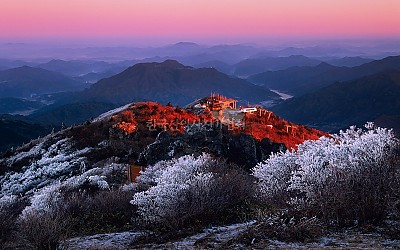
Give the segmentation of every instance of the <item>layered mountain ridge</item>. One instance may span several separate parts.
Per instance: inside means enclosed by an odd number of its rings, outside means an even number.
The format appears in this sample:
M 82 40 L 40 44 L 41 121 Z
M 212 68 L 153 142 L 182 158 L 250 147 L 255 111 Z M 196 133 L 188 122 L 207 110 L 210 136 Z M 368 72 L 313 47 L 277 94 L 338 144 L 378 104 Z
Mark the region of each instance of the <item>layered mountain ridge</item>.
M 269 88 L 288 92 L 297 96 L 315 91 L 321 88 L 339 81 L 348 81 L 390 70 L 395 70 L 400 68 L 400 56 L 391 56 L 380 60 L 376 60 L 356 67 L 337 67 L 324 62 L 314 66 L 294 67 L 283 70 L 275 71 L 269 71 L 249 77 L 249 81 Z
M 59 73 L 54 72 L 43 69 L 35 68 L 27 66 L 23 66 L 21 67 L 0 71 L 0 97 L 20 97 L 25 98 L 33 95 L 55 93 L 59 92 L 77 90 L 83 87 L 79 83 L 68 77 Z
M 294 98 L 272 108 L 272 110 L 283 117 L 292 121 L 330 131 L 334 131 L 352 125 L 361 125 L 368 121 L 373 121 L 382 116 L 395 116 L 400 114 L 400 70 L 393 70 L 361 78 L 356 80 L 336 83 L 309 94 Z
M 134 101 L 146 101 L 150 100 L 166 104 L 169 102 L 183 106 L 198 98 L 208 95 L 212 92 L 224 93 L 224 95 L 233 97 L 244 103 L 250 102 L 255 103 L 270 100 L 280 100 L 278 95 L 264 88 L 249 83 L 242 79 L 230 77 L 212 68 L 202 68 L 198 69 L 183 65 L 174 60 L 167 60 L 161 63 L 143 63 L 137 64 L 114 76 L 99 81 L 91 86 L 88 90 L 83 93 L 84 98 L 106 101 L 116 103 L 128 103 Z

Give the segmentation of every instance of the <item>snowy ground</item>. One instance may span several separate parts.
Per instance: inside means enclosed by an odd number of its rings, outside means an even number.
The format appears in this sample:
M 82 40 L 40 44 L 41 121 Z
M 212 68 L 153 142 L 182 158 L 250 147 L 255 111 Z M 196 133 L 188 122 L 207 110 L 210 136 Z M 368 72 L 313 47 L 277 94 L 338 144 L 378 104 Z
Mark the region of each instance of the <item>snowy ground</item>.
M 129 249 L 130 242 L 136 237 L 140 236 L 143 233 L 137 232 L 123 232 L 121 233 L 103 234 L 99 234 L 91 236 L 73 238 L 68 240 L 61 245 L 59 249 L 66 250 L 72 250 L 91 249 L 106 250 L 111 249 Z
M 102 234 L 79 238 L 75 238 L 67 240 L 61 249 L 97 249 L 101 250 L 108 249 L 212 249 L 216 248 L 223 249 L 318 249 L 400 249 L 400 240 L 391 240 L 383 238 L 381 235 L 374 233 L 363 233 L 355 231 L 347 231 L 339 233 L 333 233 L 321 238 L 315 242 L 305 243 L 290 243 L 266 239 L 260 242 L 253 242 L 251 246 L 246 246 L 239 243 L 234 243 L 230 244 L 229 242 L 256 222 L 252 222 L 237 224 L 221 227 L 215 227 L 206 229 L 201 233 L 178 240 L 161 244 L 149 244 L 137 246 L 130 246 L 130 242 L 144 233 L 136 232 L 129 232 L 110 234 Z

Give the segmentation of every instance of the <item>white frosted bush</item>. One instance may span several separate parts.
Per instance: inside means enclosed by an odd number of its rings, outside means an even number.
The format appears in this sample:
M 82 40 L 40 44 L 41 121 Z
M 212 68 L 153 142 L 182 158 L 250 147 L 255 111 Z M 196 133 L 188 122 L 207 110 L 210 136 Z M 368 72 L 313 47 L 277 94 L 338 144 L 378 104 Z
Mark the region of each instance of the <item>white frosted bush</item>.
M 80 188 L 86 184 L 88 184 L 99 189 L 109 189 L 109 185 L 106 180 L 106 175 L 112 172 L 116 168 L 121 168 L 124 166 L 117 164 L 112 164 L 108 167 L 100 168 L 94 168 L 87 171 L 80 175 L 71 177 L 62 182 L 59 182 L 45 187 L 35 192 L 30 199 L 31 204 L 24 209 L 22 213 L 21 217 L 24 218 L 30 215 L 36 214 L 57 213 L 61 204 L 62 200 L 62 191 L 76 190 Z
M 299 167 L 296 171 L 294 171 L 290 180 L 289 190 L 305 194 L 306 199 L 310 202 L 317 202 L 316 195 L 318 196 L 321 190 L 325 188 L 328 182 L 336 183 L 342 180 L 354 180 L 361 179 L 366 177 L 367 171 L 372 171 L 378 175 L 374 177 L 379 179 L 380 170 L 385 171 L 384 167 L 390 167 L 386 163 L 391 155 L 393 155 L 398 143 L 391 130 L 380 128 L 373 128 L 369 123 L 367 132 L 353 127 L 344 132 L 342 131 L 337 135 L 333 135 L 332 138 L 322 138 L 316 141 L 309 141 L 299 146 L 297 163 Z
M 6 208 L 7 208 L 11 205 L 18 201 L 18 200 L 17 196 L 13 195 L 6 195 L 0 198 L 0 211 L 6 210 Z
M 286 153 L 272 153 L 269 159 L 268 159 L 263 163 L 259 163 L 253 170 L 253 174 L 259 181 L 259 190 L 262 195 L 267 198 L 272 198 L 285 192 L 289 184 L 288 183 L 292 173 L 296 168 L 296 153 L 289 151 L 284 152 Z
M 217 162 L 208 154 L 204 154 L 196 158 L 193 156 L 184 156 L 173 160 L 160 162 L 144 171 L 142 176 L 139 180 L 155 184 L 147 190 L 135 194 L 131 203 L 138 207 L 138 211 L 145 221 L 150 222 L 161 222 L 169 219 L 176 218 L 192 205 L 188 197 L 194 194 L 190 191 L 193 186 L 198 191 L 207 189 L 212 181 L 213 174 L 207 172 L 209 166 Z
M 55 212 L 56 208 L 56 207 L 59 203 L 61 199 L 61 194 L 59 190 L 60 186 L 61 185 L 57 184 L 55 185 L 49 186 L 44 188 L 38 192 L 30 198 L 31 205 L 28 206 L 22 211 L 21 218 L 25 218 L 31 215 L 36 214 L 42 214 L 51 213 Z
M 395 155 L 399 144 L 392 131 L 384 128 L 376 128 L 371 122 L 366 125 L 367 130 L 358 129 L 354 126 L 347 130 L 331 136 L 330 138 L 324 137 L 314 141 L 306 141 L 298 146 L 298 151 L 275 154 L 265 162 L 258 165 L 253 169 L 253 174 L 258 180 L 259 191 L 266 198 L 282 198 L 291 197 L 290 203 L 300 208 L 307 206 L 317 207 L 347 205 L 350 209 L 353 201 L 356 210 L 375 208 L 384 202 L 385 192 L 389 192 L 394 172 L 391 161 Z M 336 213 L 343 208 L 338 207 Z
M 35 146 L 28 152 L 22 152 L 13 157 L 8 160 L 10 165 L 13 161 L 16 161 L 34 156 L 36 156 L 37 160 L 31 160 L 30 165 L 24 166 L 21 172 L 13 172 L 11 171 L 0 177 L 0 196 L 7 194 L 32 194 L 35 189 L 39 189 L 45 186 L 57 183 L 59 181 L 71 176 L 73 171 L 77 171 L 86 159 L 84 155 L 91 151 L 90 147 L 79 150 L 73 150 L 73 144 L 69 138 L 59 140 L 59 141 L 52 145 L 46 150 L 44 148 L 43 142 Z

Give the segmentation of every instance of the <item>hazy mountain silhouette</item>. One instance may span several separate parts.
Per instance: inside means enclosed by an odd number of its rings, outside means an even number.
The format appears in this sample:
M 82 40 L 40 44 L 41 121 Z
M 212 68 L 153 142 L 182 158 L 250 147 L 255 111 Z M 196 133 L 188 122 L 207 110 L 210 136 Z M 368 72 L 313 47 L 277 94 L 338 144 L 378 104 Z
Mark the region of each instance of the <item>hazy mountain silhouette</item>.
M 12 69 L 13 68 L 21 67 L 25 65 L 29 66 L 33 66 L 35 64 L 33 63 L 21 60 L 2 59 L 0 59 L 0 60 L 0 70 Z
M 400 56 L 391 56 L 381 60 L 377 60 L 355 67 L 350 68 L 346 67 L 337 67 L 326 63 L 322 63 L 314 67 L 293 67 L 285 70 L 275 71 L 269 71 L 249 77 L 249 81 L 262 85 L 270 89 L 275 89 L 288 92 L 295 95 L 299 95 L 311 92 L 338 81 L 347 81 L 389 70 L 400 68 Z
M 76 90 L 81 87 L 79 83 L 68 77 L 59 73 L 37 68 L 26 66 L 2 71 L 0 71 L 0 97 L 29 97 L 34 94 L 52 93 L 66 91 Z
M 218 60 L 214 60 L 212 61 L 208 61 L 201 63 L 193 65 L 193 67 L 198 68 L 214 68 L 221 72 L 226 74 L 229 75 L 233 75 L 233 66 L 224 62 Z
M 342 57 L 344 58 L 339 58 L 327 60 L 324 61 L 332 65 L 337 66 L 353 67 L 360 66 L 360 65 L 374 61 L 374 59 L 358 57 Z
M 103 79 L 91 86 L 83 95 L 85 99 L 97 100 L 102 102 L 125 103 L 136 101 L 150 100 L 165 103 L 170 102 L 174 104 L 184 105 L 198 98 L 209 95 L 211 92 L 215 92 L 238 99 L 244 103 L 250 102 L 255 103 L 267 100 L 278 99 L 278 95 L 261 87 L 252 84 L 244 80 L 230 77 L 212 68 L 204 68 L 198 69 L 182 65 L 176 61 L 172 60 L 168 60 L 161 63 L 143 63 L 137 64 L 116 75 L 109 78 Z
M 301 55 L 293 55 L 288 57 L 277 57 L 255 58 L 247 59 L 240 62 L 234 65 L 233 64 L 234 71 L 234 75 L 247 77 L 247 76 L 259 73 L 266 71 L 273 71 L 285 69 L 290 67 L 299 66 L 315 66 L 322 62 L 321 61 L 314 59 L 309 58 Z
M 291 121 L 314 126 L 318 128 L 332 131 L 354 124 L 362 125 L 365 122 L 374 120 L 383 115 L 393 116 L 394 115 L 400 115 L 400 70 L 394 70 L 381 73 L 351 81 L 332 84 L 315 92 L 300 97 L 296 97 L 272 108 L 274 112 Z
M 80 76 L 91 73 L 101 73 L 107 71 L 113 70 L 113 69 L 117 68 L 122 70 L 121 67 L 116 64 L 114 64 L 102 61 L 90 61 L 74 60 L 70 61 L 60 60 L 52 60 L 46 63 L 38 65 L 37 67 L 52 71 L 61 73 L 70 76 Z

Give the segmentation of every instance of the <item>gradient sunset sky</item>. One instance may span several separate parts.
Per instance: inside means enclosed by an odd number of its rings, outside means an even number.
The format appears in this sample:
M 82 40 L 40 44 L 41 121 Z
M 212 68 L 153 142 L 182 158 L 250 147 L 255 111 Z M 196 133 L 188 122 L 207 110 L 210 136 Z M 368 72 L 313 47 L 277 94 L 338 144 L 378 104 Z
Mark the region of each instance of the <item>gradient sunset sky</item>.
M 9 41 L 16 40 L 29 40 L 64 39 L 73 41 L 88 40 L 114 40 L 139 41 L 153 43 L 187 40 L 205 42 L 241 42 L 273 38 L 277 39 L 296 38 L 320 38 L 324 39 L 339 38 L 369 37 L 374 38 L 400 38 L 400 0 L 394 0 L 208 0 L 1 0 L 0 9 L 0 39 Z

